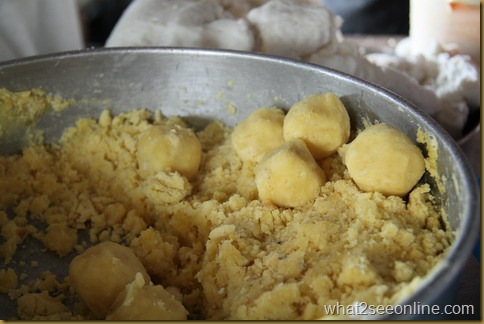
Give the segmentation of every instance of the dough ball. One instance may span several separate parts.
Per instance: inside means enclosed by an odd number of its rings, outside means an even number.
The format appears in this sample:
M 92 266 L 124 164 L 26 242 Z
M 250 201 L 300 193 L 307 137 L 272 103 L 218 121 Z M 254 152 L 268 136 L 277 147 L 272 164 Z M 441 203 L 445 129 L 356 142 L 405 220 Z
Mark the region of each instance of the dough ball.
M 185 127 L 175 124 L 171 125 L 158 125 L 152 126 L 145 130 L 138 138 L 137 157 L 140 175 L 145 178 L 155 174 L 161 171 L 176 171 L 190 179 L 194 177 L 198 171 L 201 159 L 201 144 L 193 131 Z
M 250 114 L 245 120 L 235 127 L 231 138 L 233 148 L 242 161 L 255 163 L 259 162 L 266 153 L 279 146 L 284 143 L 283 131 L 284 113 L 281 109 L 273 108 L 261 108 Z
M 69 272 L 69 276 L 70 284 L 97 318 L 103 319 L 107 314 L 111 306 L 120 292 L 124 289 L 126 285 L 134 280 L 137 273 L 141 274 L 145 281 L 149 282 L 150 278 L 141 263 L 130 248 L 111 242 L 104 242 L 90 248 L 80 255 L 75 257 L 70 263 Z
M 378 124 L 369 127 L 360 133 L 350 144 L 346 145 L 341 151 L 341 155 L 350 175 L 361 190 L 367 191 L 376 191 L 388 195 L 404 196 L 414 187 L 422 176 L 425 170 L 425 163 L 423 155 L 420 149 L 402 132 L 392 127 L 385 124 Z
M 309 96 L 293 105 L 285 117 L 283 130 L 284 138 L 287 141 L 297 138 L 303 139 L 315 159 L 319 159 L 327 157 L 336 152 L 339 147 L 348 141 L 350 133 L 350 120 L 346 109 L 340 99 L 334 93 L 328 93 L 324 94 L 318 94 Z
M 297 207 L 305 204 L 313 200 L 319 195 L 321 187 L 326 180 L 326 177 L 323 170 L 319 167 L 303 141 L 296 139 L 286 143 L 267 154 L 261 162 L 256 166 L 255 173 L 255 181 L 259 194 L 259 198 L 264 201 L 268 201 L 280 207 Z
M 138 272 L 134 281 L 126 286 L 124 290 L 119 294 L 114 303 L 111 311 L 106 318 L 106 320 L 186 320 L 188 313 L 182 303 L 160 285 L 146 284 L 142 275 Z

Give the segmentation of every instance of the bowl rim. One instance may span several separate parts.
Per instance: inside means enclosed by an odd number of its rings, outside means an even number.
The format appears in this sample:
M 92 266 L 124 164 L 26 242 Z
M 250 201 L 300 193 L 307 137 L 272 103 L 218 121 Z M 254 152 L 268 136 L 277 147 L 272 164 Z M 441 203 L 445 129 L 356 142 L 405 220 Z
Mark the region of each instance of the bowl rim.
M 468 207 L 468 212 L 464 215 L 459 229 L 455 230 L 455 238 L 442 260 L 426 275 L 425 279 L 413 293 L 397 304 L 409 304 L 413 302 L 421 302 L 432 301 L 432 297 L 439 296 L 459 275 L 468 259 L 471 255 L 480 231 L 480 197 L 477 182 L 467 159 L 456 141 L 430 116 L 407 99 L 385 88 L 340 71 L 323 66 L 294 59 L 261 53 L 249 52 L 233 50 L 184 47 L 166 47 L 150 46 L 148 47 L 126 47 L 92 48 L 38 55 L 21 58 L 0 62 L 0 78 L 3 69 L 45 61 L 68 59 L 75 57 L 98 55 L 135 54 L 140 55 L 146 54 L 175 55 L 198 55 L 242 59 L 246 60 L 269 61 L 330 75 L 339 79 L 343 79 L 356 85 L 369 88 L 377 92 L 392 102 L 397 103 L 410 113 L 416 115 L 426 127 L 433 130 L 435 136 L 440 138 L 442 142 L 458 165 L 463 177 L 467 179 L 466 186 L 471 198 L 475 198 Z

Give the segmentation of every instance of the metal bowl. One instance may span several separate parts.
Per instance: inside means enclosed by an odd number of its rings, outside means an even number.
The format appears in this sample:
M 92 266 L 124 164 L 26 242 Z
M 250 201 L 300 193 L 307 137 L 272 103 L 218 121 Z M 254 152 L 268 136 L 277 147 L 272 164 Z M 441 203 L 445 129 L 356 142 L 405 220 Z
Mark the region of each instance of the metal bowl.
M 438 204 L 443 207 L 456 234 L 455 240 L 443 261 L 430 271 L 424 282 L 403 304 L 421 303 L 419 305 L 449 304 L 454 295 L 452 291 L 460 272 L 470 256 L 479 231 L 479 198 L 477 185 L 469 165 L 457 143 L 432 119 L 403 99 L 394 94 L 355 78 L 323 67 L 270 56 L 230 51 L 169 48 L 121 48 L 78 51 L 16 60 L 0 64 L 0 86 L 15 91 L 38 88 L 63 97 L 77 99 L 77 104 L 58 114 L 45 114 L 39 121 L 37 127 L 44 129 L 48 141 L 55 141 L 65 128 L 72 125 L 76 119 L 82 116 L 97 117 L 102 109 L 108 107 L 117 113 L 138 108 L 160 109 L 165 115 L 185 116 L 192 123 L 200 126 L 215 118 L 234 126 L 256 108 L 273 105 L 288 109 L 295 102 L 308 95 L 330 91 L 341 97 L 349 112 L 353 128 L 363 128 L 363 120 L 380 121 L 397 127 L 415 141 L 418 127 L 435 138 L 438 144 L 438 173 L 447 179 L 445 191 L 440 193 L 430 175 L 425 176 L 430 182 Z M 22 144 L 19 139 L 0 144 L 0 155 L 18 151 Z

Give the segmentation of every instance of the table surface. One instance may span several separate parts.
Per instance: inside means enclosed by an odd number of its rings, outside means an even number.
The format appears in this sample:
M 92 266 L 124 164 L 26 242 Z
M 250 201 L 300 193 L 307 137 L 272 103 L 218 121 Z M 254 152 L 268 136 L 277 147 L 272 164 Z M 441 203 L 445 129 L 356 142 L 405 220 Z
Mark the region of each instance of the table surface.
M 474 305 L 474 315 L 455 315 L 450 319 L 464 319 L 481 320 L 481 265 L 479 260 L 473 254 L 463 269 L 459 282 L 455 305 Z M 376 52 L 391 53 L 398 42 L 405 37 L 398 35 L 384 35 L 380 36 L 368 35 L 344 35 L 344 39 L 349 42 L 354 43 L 361 47 L 363 52 Z M 476 176 L 476 181 L 481 177 L 481 133 L 480 128 L 474 131 L 472 136 L 466 142 L 461 144 L 460 146 L 467 158 L 472 169 Z

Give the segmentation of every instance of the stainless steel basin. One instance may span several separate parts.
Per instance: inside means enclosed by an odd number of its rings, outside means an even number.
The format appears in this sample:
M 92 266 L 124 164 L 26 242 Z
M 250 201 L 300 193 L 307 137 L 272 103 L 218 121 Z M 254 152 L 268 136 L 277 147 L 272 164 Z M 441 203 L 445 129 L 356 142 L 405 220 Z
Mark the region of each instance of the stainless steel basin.
M 349 111 L 353 128 L 363 128 L 363 119 L 381 121 L 397 127 L 415 140 L 418 127 L 434 136 L 438 144 L 438 172 L 449 180 L 444 191 L 440 193 L 431 177 L 426 175 L 439 204 L 443 207 L 456 234 L 456 239 L 446 257 L 429 275 L 425 283 L 404 303 L 437 304 L 448 304 L 452 295 L 452 286 L 470 255 L 479 231 L 479 198 L 477 184 L 467 161 L 456 142 L 433 120 L 403 99 L 382 89 L 338 72 L 317 66 L 275 57 L 228 51 L 168 48 L 127 48 L 123 49 L 102 49 L 63 53 L 0 63 L 0 86 L 14 91 L 40 87 L 50 93 L 78 100 L 76 105 L 59 114 L 45 114 L 38 123 L 38 127 L 44 129 L 49 141 L 56 140 L 66 126 L 72 125 L 76 119 L 82 116 L 97 116 L 102 108 L 111 108 L 114 113 L 140 108 L 159 109 L 166 115 L 184 116 L 196 125 L 203 125 L 209 120 L 216 118 L 230 125 L 236 124 L 257 108 L 272 105 L 288 108 L 295 102 L 308 95 L 330 91 L 339 95 Z M 19 139 L 0 144 L 0 154 L 16 152 L 23 145 Z

